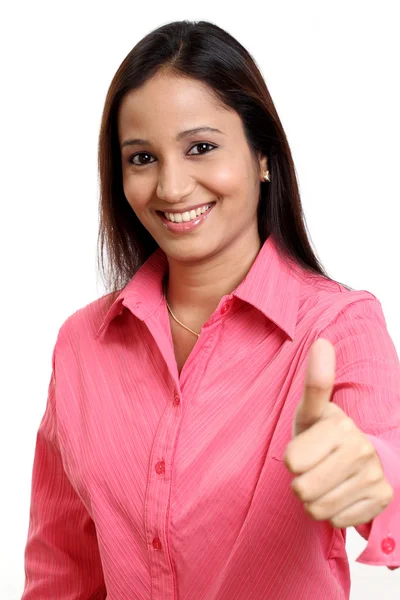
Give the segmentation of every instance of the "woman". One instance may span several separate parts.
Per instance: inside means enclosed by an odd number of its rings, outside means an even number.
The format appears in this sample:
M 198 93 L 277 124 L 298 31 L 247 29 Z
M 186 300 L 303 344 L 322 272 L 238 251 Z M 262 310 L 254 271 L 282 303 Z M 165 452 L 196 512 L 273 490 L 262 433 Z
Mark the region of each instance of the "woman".
M 226 32 L 212 23 L 181 21 L 162 26 L 140 41 L 121 64 L 108 91 L 100 133 L 99 160 L 101 191 L 100 257 L 106 247 L 109 261 L 108 294 L 75 312 L 61 325 L 53 353 L 47 407 L 38 431 L 33 470 L 30 522 L 25 555 L 26 580 L 23 598 L 137 600 L 334 599 L 349 598 L 350 579 L 345 547 L 346 527 L 354 525 L 368 545 L 357 561 L 397 568 L 400 564 L 400 526 L 395 516 L 400 507 L 400 364 L 378 300 L 368 291 L 355 291 L 327 276 L 314 254 L 307 237 L 292 158 L 282 125 L 258 68 L 249 53 Z

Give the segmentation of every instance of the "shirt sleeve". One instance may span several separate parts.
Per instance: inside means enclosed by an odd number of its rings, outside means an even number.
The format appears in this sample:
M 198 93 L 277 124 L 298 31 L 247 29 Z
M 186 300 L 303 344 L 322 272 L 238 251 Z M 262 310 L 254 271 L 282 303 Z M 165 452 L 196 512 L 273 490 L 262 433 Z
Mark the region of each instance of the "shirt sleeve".
M 102 600 L 107 598 L 94 523 L 73 487 L 65 472 L 59 446 L 56 417 L 56 371 L 55 366 L 56 342 L 52 357 L 52 371 L 48 391 L 47 405 L 37 433 L 32 475 L 29 527 L 24 557 L 25 575 L 25 584 L 21 600 L 55 600 Z
M 357 525 L 355 529 L 368 543 L 363 552 L 357 557 L 356 562 L 374 565 L 384 565 L 392 570 L 400 566 L 400 362 L 393 342 L 388 332 L 381 304 L 372 293 L 369 298 L 360 299 L 346 306 L 335 319 L 319 336 L 329 340 L 335 346 L 336 360 L 336 373 L 332 399 L 354 422 L 374 446 L 381 461 L 385 476 L 394 491 L 393 499 L 381 513 L 368 523 Z

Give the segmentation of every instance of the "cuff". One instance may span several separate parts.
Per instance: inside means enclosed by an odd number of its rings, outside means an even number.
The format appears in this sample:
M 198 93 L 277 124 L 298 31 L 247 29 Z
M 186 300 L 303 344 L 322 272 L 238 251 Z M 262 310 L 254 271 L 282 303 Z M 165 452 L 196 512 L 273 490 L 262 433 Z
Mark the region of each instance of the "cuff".
M 368 544 L 362 553 L 357 557 L 356 562 L 373 565 L 379 565 L 386 566 L 392 570 L 400 567 L 400 459 L 399 450 L 388 441 L 373 435 L 365 434 L 374 447 L 381 461 L 385 477 L 394 490 L 394 497 L 388 506 L 376 517 L 368 523 L 354 527 L 361 536 L 368 540 Z

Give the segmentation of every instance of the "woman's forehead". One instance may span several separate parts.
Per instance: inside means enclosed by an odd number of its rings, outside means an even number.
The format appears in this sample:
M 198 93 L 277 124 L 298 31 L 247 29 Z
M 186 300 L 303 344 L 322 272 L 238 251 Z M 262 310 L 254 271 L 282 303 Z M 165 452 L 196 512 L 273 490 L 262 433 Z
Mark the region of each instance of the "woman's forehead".
M 175 76 L 160 75 L 151 79 L 138 89 L 127 93 L 121 103 L 118 121 L 121 127 L 129 125 L 134 121 L 136 125 L 143 123 L 148 124 L 167 119 L 180 121 L 184 120 L 199 122 L 212 115 L 218 119 L 223 118 L 229 110 L 220 103 L 210 89 L 201 82 L 191 79 Z

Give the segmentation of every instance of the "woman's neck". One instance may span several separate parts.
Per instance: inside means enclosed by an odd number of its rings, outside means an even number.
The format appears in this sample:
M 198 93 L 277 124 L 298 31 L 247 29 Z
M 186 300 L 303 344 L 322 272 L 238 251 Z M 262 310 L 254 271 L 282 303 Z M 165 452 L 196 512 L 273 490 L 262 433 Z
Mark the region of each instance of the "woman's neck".
M 189 262 L 181 262 L 174 259 L 168 258 L 169 268 L 167 290 L 168 303 L 182 315 L 195 312 L 199 315 L 204 315 L 204 321 L 214 311 L 223 296 L 230 294 L 242 281 L 250 269 L 261 247 L 260 241 L 258 237 L 249 242 L 234 246 L 206 261 L 197 263 Z

